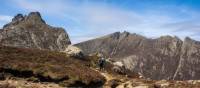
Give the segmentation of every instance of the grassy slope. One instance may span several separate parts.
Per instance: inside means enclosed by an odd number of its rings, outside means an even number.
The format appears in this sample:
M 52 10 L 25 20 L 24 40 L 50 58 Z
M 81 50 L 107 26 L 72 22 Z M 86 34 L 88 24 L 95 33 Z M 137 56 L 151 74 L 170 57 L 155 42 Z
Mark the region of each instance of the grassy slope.
M 34 80 L 48 82 L 54 82 L 67 86 L 85 85 L 85 86 L 89 85 L 90 86 L 94 84 L 97 85 L 97 84 L 101 85 L 105 82 L 105 78 L 95 71 L 90 69 L 87 65 L 88 65 L 88 60 L 81 60 L 76 58 L 68 57 L 64 54 L 66 53 L 55 52 L 44 50 L 30 49 L 16 48 L 10 47 L 0 46 L 0 72 L 9 73 L 13 75 L 11 76 L 27 78 L 29 80 Z

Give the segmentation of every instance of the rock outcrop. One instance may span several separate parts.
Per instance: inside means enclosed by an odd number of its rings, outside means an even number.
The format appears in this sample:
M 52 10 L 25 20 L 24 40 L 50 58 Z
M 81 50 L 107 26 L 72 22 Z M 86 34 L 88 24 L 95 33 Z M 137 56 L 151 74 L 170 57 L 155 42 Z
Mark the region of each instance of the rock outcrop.
M 115 70 L 113 71 L 119 74 L 126 74 L 125 70 L 126 70 L 123 63 L 118 61 L 116 62 L 114 62 L 113 65 L 114 65 L 112 69 Z
M 83 53 L 81 49 L 75 46 L 71 45 L 69 45 L 65 50 L 64 52 L 63 50 L 63 52 L 72 57 L 83 58 L 84 57 Z
M 45 22 L 42 18 L 39 12 L 32 12 L 27 15 L 29 16 L 24 16 L 21 14 L 16 15 L 12 20 L 13 21 L 9 23 L 4 26 L 2 30 L 0 30 L 0 44 L 6 46 L 10 46 L 26 48 L 31 48 L 46 49 L 50 50 L 61 51 L 65 49 L 71 43 L 67 33 L 66 32 L 63 28 L 54 27 L 50 26 L 47 24 Z
M 131 34 L 127 32 L 119 33 L 121 32 L 117 32 L 112 34 L 99 38 L 74 45 L 82 49 L 85 54 L 89 54 L 97 52 L 103 53 L 105 55 L 112 58 L 112 60 L 118 61 L 122 61 L 124 64 L 126 69 L 129 69 L 135 72 L 142 73 L 140 74 L 146 78 L 149 78 L 158 80 L 163 79 L 185 80 L 194 79 L 200 79 L 200 75 L 196 74 L 200 72 L 200 59 L 199 61 L 200 55 L 200 42 L 193 40 L 188 37 L 183 41 L 176 37 L 167 36 L 163 36 L 159 38 L 155 39 L 149 39 L 143 36 L 135 34 Z

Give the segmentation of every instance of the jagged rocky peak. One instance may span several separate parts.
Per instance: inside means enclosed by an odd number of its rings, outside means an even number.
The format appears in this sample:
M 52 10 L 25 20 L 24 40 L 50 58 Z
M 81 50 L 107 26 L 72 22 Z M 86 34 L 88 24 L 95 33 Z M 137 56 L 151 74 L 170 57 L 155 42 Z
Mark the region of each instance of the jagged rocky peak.
M 173 42 L 182 42 L 182 40 L 176 36 L 175 36 L 165 35 L 167 36 L 162 36 L 155 40 L 159 41 L 168 42 L 170 41 Z
M 24 20 L 24 16 L 22 14 L 18 14 L 15 16 L 14 17 L 12 20 L 12 22 L 18 22 Z
M 189 37 L 185 37 L 184 42 L 186 44 L 200 44 L 200 41 L 197 41 Z
M 185 40 L 193 40 L 191 38 L 187 36 L 186 38 L 185 36 Z
M 195 40 L 194 40 L 187 36 L 186 38 L 185 36 L 184 42 L 195 42 Z
M 70 40 L 68 35 L 64 29 L 59 27 L 54 27 L 50 26 L 47 24 L 45 22 L 42 18 L 39 12 L 32 12 L 27 15 L 18 14 L 11 20 L 13 21 L 5 25 L 0 33 L 0 42 L 2 45 L 9 46 L 19 47 L 28 48 L 32 48 L 45 49 L 52 50 L 61 51 L 65 50 L 66 47 L 71 44 Z
M 116 32 L 112 34 L 108 35 L 112 38 L 123 39 L 129 37 L 129 36 L 136 37 L 136 38 L 139 37 L 143 37 L 143 38 L 145 37 L 138 34 L 134 33 L 133 34 L 129 32 L 125 31 L 123 32 Z
M 120 34 L 129 35 L 130 33 L 126 31 L 125 31 Z
M 162 36 L 158 39 L 169 39 L 173 38 L 173 37 L 169 35 L 164 35 L 166 36 Z
M 121 36 L 124 37 L 128 37 L 130 33 L 126 31 L 125 31 L 121 33 Z
M 164 35 L 165 36 L 161 36 L 157 39 L 169 40 L 167 39 L 180 39 L 176 36 Z
M 108 35 L 112 38 L 114 38 L 119 39 L 120 35 L 120 32 L 115 32 L 115 33 Z
M 40 13 L 38 12 L 30 12 L 28 16 L 29 17 L 37 18 L 42 19 Z
M 198 41 L 194 40 L 189 37 L 185 37 L 184 42 L 183 40 L 184 44 L 183 42 L 183 47 L 186 48 L 186 47 L 192 49 L 198 49 L 198 48 L 200 45 L 200 41 Z M 198 46 L 198 47 L 197 48 L 197 46 Z M 195 48 L 192 48 L 193 47 Z
M 14 16 L 15 17 L 11 20 L 13 21 L 3 26 L 4 29 L 8 28 L 6 29 L 12 29 L 12 27 L 20 24 L 23 25 L 31 25 L 29 26 L 34 25 L 32 26 L 37 25 L 41 25 L 46 24 L 44 20 L 42 18 L 39 12 L 32 12 L 27 15 L 29 16 L 21 14 L 20 13 Z
M 45 22 L 42 18 L 39 12 L 33 12 L 29 13 L 29 14 L 26 19 L 31 21 L 34 22 L 38 22 L 45 23 Z

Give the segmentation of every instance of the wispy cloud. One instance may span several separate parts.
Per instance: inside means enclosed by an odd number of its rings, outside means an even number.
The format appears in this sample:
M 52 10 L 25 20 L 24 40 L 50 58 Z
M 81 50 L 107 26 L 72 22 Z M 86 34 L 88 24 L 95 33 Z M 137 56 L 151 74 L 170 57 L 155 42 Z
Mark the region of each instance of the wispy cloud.
M 36 0 L 16 0 L 12 1 L 18 6 L 15 6 L 28 11 L 39 11 L 44 14 L 49 15 L 53 17 L 59 17 L 61 18 L 55 21 L 66 20 L 70 21 L 69 24 L 64 25 L 64 26 L 70 34 L 73 44 L 78 42 L 83 41 L 97 37 L 114 32 L 119 31 L 123 31 L 125 30 L 131 32 L 138 33 L 144 35 L 148 37 L 157 37 L 163 35 L 176 35 L 182 38 L 186 36 L 196 36 L 195 38 L 198 38 L 195 34 L 200 31 L 199 26 L 200 24 L 199 19 L 200 21 L 199 12 L 193 10 L 184 6 L 180 7 L 176 6 L 166 6 L 166 8 L 155 9 L 151 9 L 145 8 L 148 9 L 142 12 L 141 14 L 140 9 L 136 10 L 126 9 L 115 6 L 105 2 L 95 2 L 87 0 L 42 0 L 44 1 Z
M 7 23 L 11 21 L 12 17 L 13 16 L 1 15 L 0 16 L 0 28 L 4 27 L 2 26 L 6 24 L 4 23 Z

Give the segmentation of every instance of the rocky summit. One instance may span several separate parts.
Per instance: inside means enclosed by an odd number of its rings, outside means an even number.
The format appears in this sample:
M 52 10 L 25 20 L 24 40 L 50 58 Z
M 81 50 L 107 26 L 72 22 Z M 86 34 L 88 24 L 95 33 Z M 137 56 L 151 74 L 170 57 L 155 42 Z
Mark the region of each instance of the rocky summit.
M 112 34 L 99 38 L 83 42 L 75 45 L 83 50 L 84 54 L 92 54 L 98 52 L 103 54 L 107 57 L 109 57 L 113 60 L 118 61 L 122 61 L 125 66 L 125 68 L 129 69 L 142 75 L 143 77 L 158 80 L 164 79 L 173 80 L 195 80 L 200 79 L 200 75 L 197 74 L 200 72 L 200 60 L 199 61 L 200 55 L 200 42 L 190 39 L 192 38 L 186 37 L 183 41 L 177 37 L 167 36 L 161 36 L 160 38 L 154 39 L 150 39 L 140 35 L 127 32 L 119 33 L 121 32 L 117 32 Z
M 4 25 L 3 29 L 0 30 L 0 44 L 6 46 L 11 46 L 25 48 L 29 48 L 46 49 L 56 51 L 63 51 L 71 43 L 67 33 L 66 32 L 63 28 L 53 27 L 48 25 L 42 18 L 39 12 L 32 12 L 27 15 L 18 14 L 11 20 L 13 21 L 9 23 L 5 25 Z

